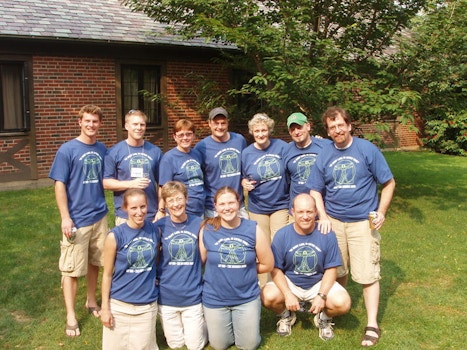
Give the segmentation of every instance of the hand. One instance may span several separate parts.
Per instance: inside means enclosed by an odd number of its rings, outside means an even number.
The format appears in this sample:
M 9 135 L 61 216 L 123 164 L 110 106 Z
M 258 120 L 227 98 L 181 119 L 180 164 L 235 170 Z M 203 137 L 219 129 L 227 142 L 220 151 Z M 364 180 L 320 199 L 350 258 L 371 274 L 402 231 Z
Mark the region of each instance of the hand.
M 317 221 L 318 223 L 318 227 L 319 231 L 323 234 L 327 234 L 331 231 L 332 227 L 331 221 L 327 218 L 325 218 Z
M 157 214 L 156 212 L 155 218 L 153 222 L 154 222 L 166 216 L 166 213 L 165 212 L 157 211 Z
M 111 310 L 103 309 L 102 308 L 100 319 L 101 317 L 101 322 L 105 327 L 112 328 L 113 326 L 113 317 L 110 311 Z
M 312 312 L 313 314 L 317 314 L 320 312 L 324 310 L 326 302 L 324 299 L 317 295 L 317 296 L 313 298 L 312 303 L 312 307 L 311 305 L 310 312 Z
M 255 187 L 256 181 L 254 180 L 247 179 L 243 179 L 242 182 L 242 186 L 245 190 L 250 191 L 252 191 Z
M 288 291 L 285 295 L 285 305 L 288 310 L 293 311 L 298 311 L 300 308 L 299 302 L 296 296 L 290 291 Z
M 377 214 L 376 218 L 372 220 L 372 222 L 376 230 L 379 230 L 383 225 L 385 221 L 385 215 L 381 212 L 378 211 Z
M 72 235 L 72 229 L 74 226 L 74 224 L 71 218 L 66 218 L 68 219 L 62 219 L 61 228 L 63 235 L 64 235 L 68 238 L 70 238 Z
M 137 178 L 133 180 L 132 179 L 130 188 L 135 188 L 144 189 L 149 186 L 150 180 L 147 178 Z

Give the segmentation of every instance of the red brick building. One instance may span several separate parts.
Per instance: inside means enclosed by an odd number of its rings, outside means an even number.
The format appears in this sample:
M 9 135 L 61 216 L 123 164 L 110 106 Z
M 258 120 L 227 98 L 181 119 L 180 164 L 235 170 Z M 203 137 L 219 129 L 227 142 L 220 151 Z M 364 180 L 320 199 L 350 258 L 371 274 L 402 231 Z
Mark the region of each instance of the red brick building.
M 84 0 L 76 1 L 54 0 L 16 0 L 2 2 L 0 12 L 0 190 L 15 181 L 46 179 L 54 156 L 59 146 L 80 134 L 76 116 L 82 106 L 90 103 L 99 105 L 104 110 L 104 122 L 99 139 L 109 147 L 124 138 L 123 116 L 129 109 L 140 108 L 149 115 L 147 138 L 165 150 L 174 146 L 169 134 L 173 123 L 182 117 L 190 117 L 198 126 L 200 138 L 208 134 L 206 116 L 198 114 L 194 89 L 200 76 L 216 81 L 223 88 L 228 88 L 232 74 L 213 61 L 221 50 L 233 50 L 233 47 L 198 40 L 184 41 L 177 37 L 167 35 L 162 25 L 154 22 L 143 14 L 133 12 L 119 4 L 121 0 Z M 166 97 L 161 102 L 141 97 L 140 90 L 157 92 Z M 417 146 L 418 139 L 414 143 L 407 146 Z

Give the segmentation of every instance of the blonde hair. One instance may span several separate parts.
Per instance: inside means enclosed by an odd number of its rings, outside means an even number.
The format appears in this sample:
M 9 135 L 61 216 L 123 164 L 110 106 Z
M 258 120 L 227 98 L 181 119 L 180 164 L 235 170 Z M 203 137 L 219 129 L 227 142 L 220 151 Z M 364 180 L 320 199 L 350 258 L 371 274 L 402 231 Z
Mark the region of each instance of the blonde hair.
M 127 210 L 128 200 L 129 197 L 140 196 L 144 196 L 146 202 L 147 204 L 147 194 L 141 189 L 133 188 L 129 188 L 131 189 L 128 189 L 124 192 L 123 197 L 122 209 L 126 211 Z
M 218 199 L 221 195 L 228 194 L 234 194 L 235 198 L 236 198 L 237 202 L 240 202 L 240 198 L 238 193 L 231 187 L 227 186 L 224 186 L 217 190 L 213 200 L 214 200 L 214 204 L 216 204 Z M 201 229 L 202 228 L 207 224 L 211 225 L 217 232 L 221 226 L 221 218 L 218 216 L 210 218 L 206 218 L 201 225 Z
M 264 113 L 256 113 L 248 122 L 248 126 L 249 132 L 252 136 L 254 127 L 261 124 L 265 124 L 268 128 L 268 130 L 270 135 L 274 131 L 275 121 L 266 114 Z
M 182 193 L 186 199 L 188 195 L 186 186 L 182 182 L 176 181 L 169 181 L 163 185 L 161 189 L 161 196 L 164 201 L 169 197 L 173 196 L 176 192 Z
M 134 116 L 138 116 L 142 117 L 145 123 L 147 123 L 148 119 L 147 115 L 142 111 L 141 110 L 133 109 L 132 109 L 126 113 L 125 118 L 125 123 L 129 123 L 128 122 L 130 118 L 130 117 Z

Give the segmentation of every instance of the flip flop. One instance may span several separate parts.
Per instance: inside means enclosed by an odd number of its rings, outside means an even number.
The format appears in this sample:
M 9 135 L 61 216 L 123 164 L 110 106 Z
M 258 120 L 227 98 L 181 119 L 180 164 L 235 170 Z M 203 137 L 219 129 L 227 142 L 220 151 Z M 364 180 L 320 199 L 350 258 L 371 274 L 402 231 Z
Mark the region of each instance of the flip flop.
M 78 324 L 72 325 L 66 324 L 66 328 L 65 332 L 66 336 L 71 337 L 75 337 L 80 336 L 80 331 L 79 326 Z M 73 334 L 69 334 L 70 331 L 74 332 Z
M 100 318 L 100 314 L 101 308 L 98 306 L 94 307 L 87 307 L 88 312 L 91 316 L 92 315 L 97 318 Z

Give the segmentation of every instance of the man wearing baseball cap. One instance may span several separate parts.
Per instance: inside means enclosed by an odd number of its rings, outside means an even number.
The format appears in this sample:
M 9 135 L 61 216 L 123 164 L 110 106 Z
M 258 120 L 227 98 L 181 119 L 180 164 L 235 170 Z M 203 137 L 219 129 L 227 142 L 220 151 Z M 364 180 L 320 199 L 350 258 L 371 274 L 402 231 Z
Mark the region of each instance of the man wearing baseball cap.
M 243 189 L 241 185 L 241 152 L 247 146 L 245 138 L 240 134 L 228 131 L 229 121 L 229 115 L 225 108 L 221 107 L 217 107 L 210 111 L 208 117 L 208 125 L 211 130 L 211 134 L 196 144 L 195 148 L 201 155 L 202 167 L 204 176 L 206 196 L 205 209 L 205 217 L 212 217 L 216 216 L 213 199 L 216 192 L 219 188 L 226 186 L 234 188 L 240 196 L 241 201 L 239 214 L 243 217 L 248 218 L 243 202 Z
M 322 148 L 327 144 L 333 143 L 331 140 L 314 137 L 310 137 L 311 126 L 307 118 L 303 113 L 296 112 L 291 114 L 287 119 L 287 125 L 289 133 L 293 141 L 289 142 L 285 157 L 285 165 L 290 177 L 290 203 L 292 203 L 295 196 L 301 193 L 308 193 L 309 189 L 306 185 L 307 180 L 311 172 L 311 169 L 315 162 Z M 290 217 L 291 222 L 294 219 Z

